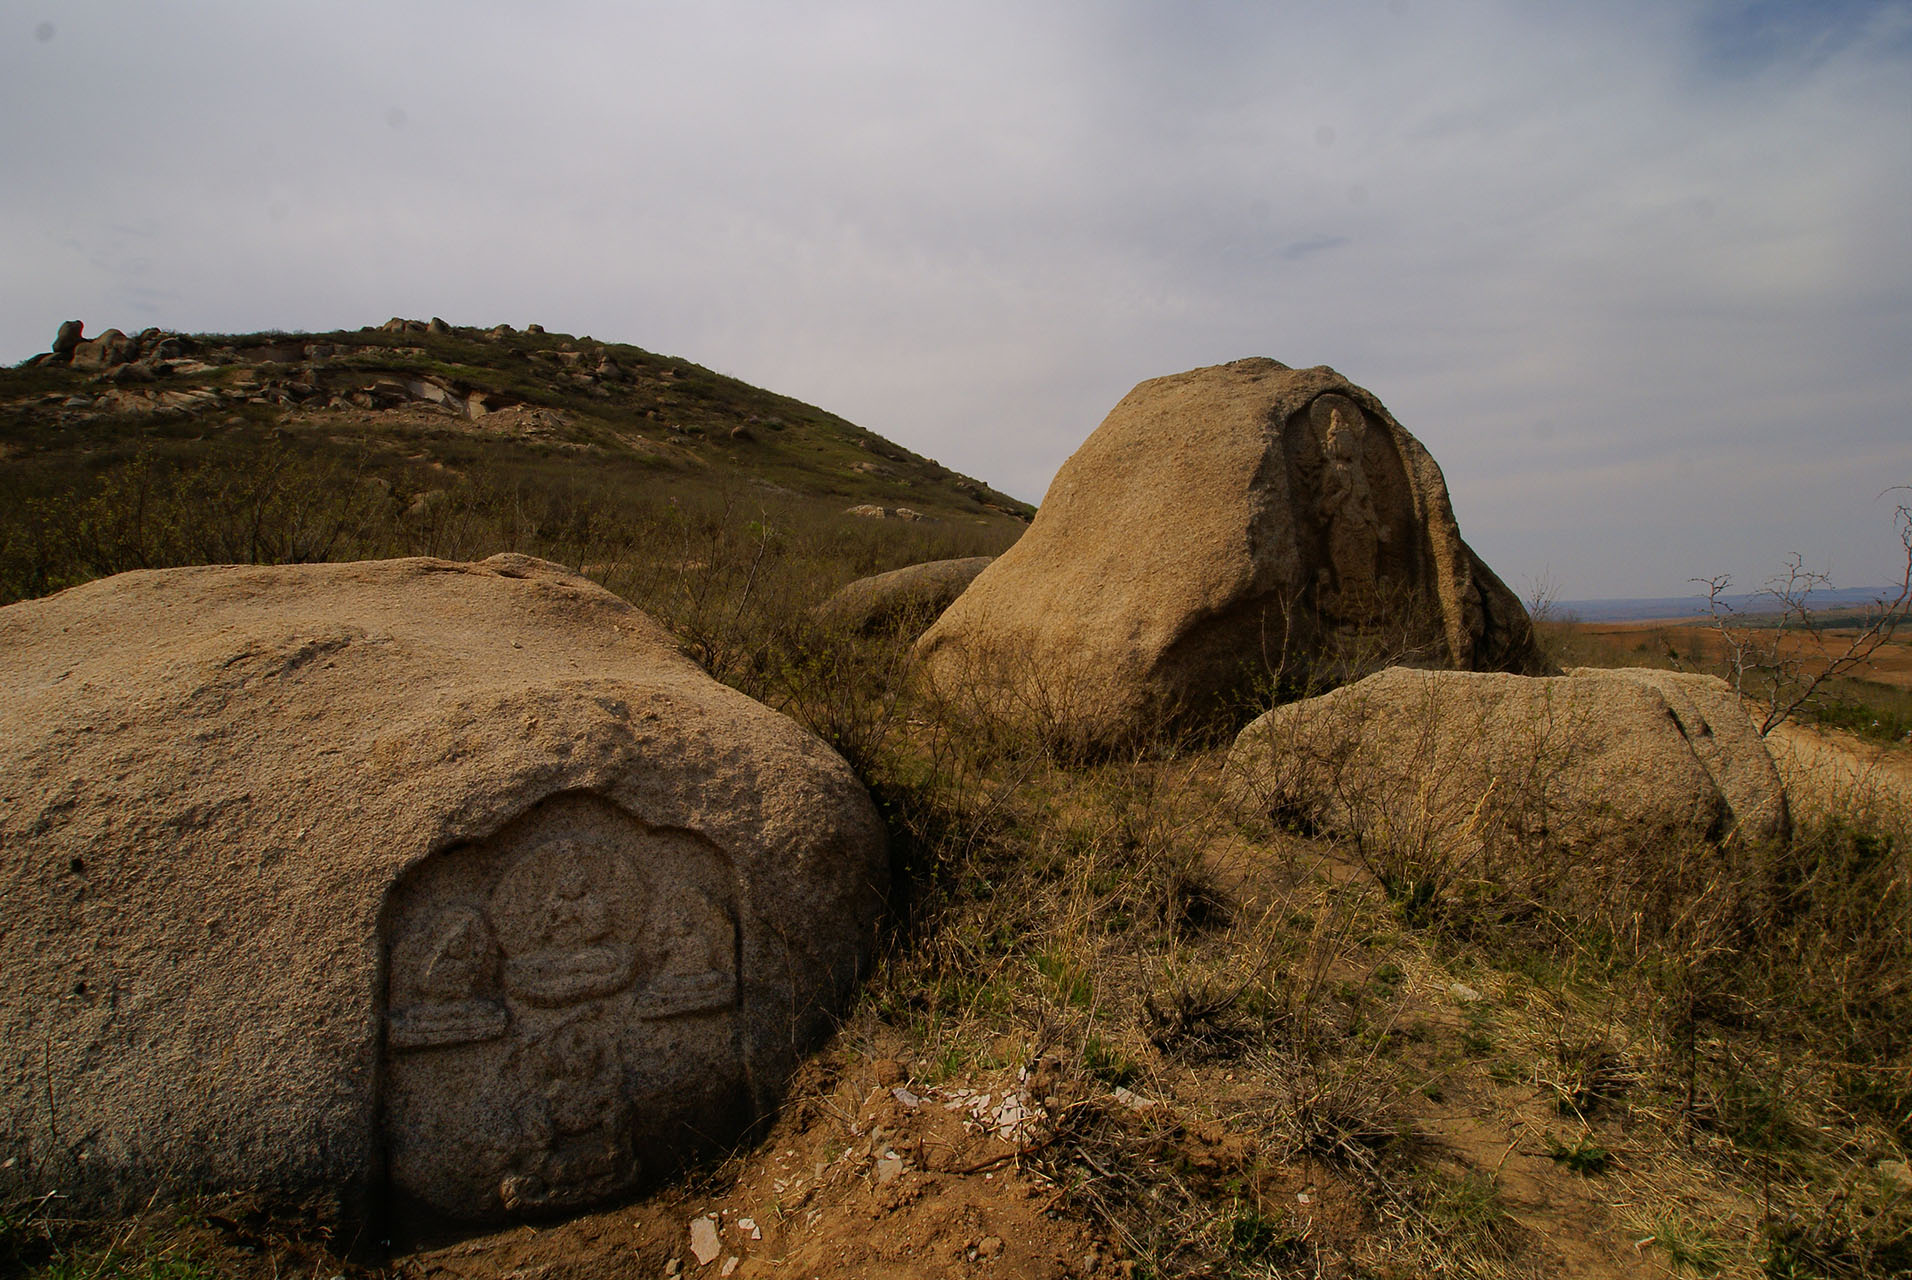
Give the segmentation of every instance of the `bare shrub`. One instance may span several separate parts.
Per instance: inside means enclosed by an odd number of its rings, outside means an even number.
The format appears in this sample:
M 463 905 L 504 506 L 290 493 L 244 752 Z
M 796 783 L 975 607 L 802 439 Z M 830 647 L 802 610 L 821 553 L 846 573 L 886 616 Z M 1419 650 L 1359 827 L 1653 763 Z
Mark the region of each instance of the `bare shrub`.
M 1789 555 L 1785 569 L 1767 581 L 1754 597 L 1759 607 L 1742 615 L 1725 598 L 1732 582 L 1727 574 L 1700 580 L 1707 588 L 1709 616 L 1723 649 L 1727 678 L 1741 694 L 1758 704 L 1762 736 L 1821 698 L 1832 681 L 1863 667 L 1912 615 L 1912 505 L 1901 502 L 1892 517 L 1904 556 L 1899 583 L 1850 620 L 1854 634 L 1842 642 L 1833 635 L 1833 617 L 1812 599 L 1814 593 L 1831 585 L 1830 574 L 1805 568 L 1803 556 Z

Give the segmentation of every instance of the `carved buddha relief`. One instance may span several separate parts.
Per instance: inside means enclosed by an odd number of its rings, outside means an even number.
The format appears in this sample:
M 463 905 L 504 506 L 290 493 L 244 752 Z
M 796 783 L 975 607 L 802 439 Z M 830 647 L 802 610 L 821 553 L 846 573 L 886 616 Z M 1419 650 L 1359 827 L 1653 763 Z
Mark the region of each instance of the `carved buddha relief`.
M 580 1206 L 629 1190 L 652 1168 L 674 1163 L 683 1134 L 716 1132 L 746 1092 L 735 1021 L 740 996 L 735 894 L 727 861 L 712 845 L 690 832 L 650 827 L 595 796 L 567 794 L 545 801 L 489 839 L 428 858 L 395 889 L 388 915 L 385 1134 L 390 1174 L 399 1191 L 441 1213 L 469 1217 Z
M 518 1094 L 511 1167 L 499 1180 L 499 1197 L 506 1211 L 537 1207 L 567 1207 L 619 1189 L 636 1169 L 630 1122 L 632 1102 L 624 1085 L 622 1060 L 614 1028 L 606 1024 L 603 1009 L 588 1007 L 542 1035 L 518 1046 L 506 1071 Z
M 499 959 L 495 941 L 483 914 L 463 905 L 451 905 L 435 913 L 407 934 L 394 956 L 394 1000 L 389 1020 L 388 1040 L 394 1048 L 413 1049 L 451 1046 L 494 1039 L 505 1032 L 510 1017 L 499 997 L 497 974 Z
M 1311 495 L 1311 500 L 1297 502 L 1298 534 L 1311 549 L 1313 604 L 1318 615 L 1329 622 L 1360 625 L 1370 622 L 1413 590 L 1416 580 L 1416 515 L 1404 468 L 1386 432 L 1373 425 L 1359 405 L 1344 395 L 1319 396 L 1286 434 L 1292 482 L 1297 494 Z
M 634 980 L 635 952 L 631 937 L 645 893 L 641 875 L 627 860 L 577 841 L 559 838 L 520 857 L 508 867 L 491 896 L 489 914 L 498 924 L 505 951 L 504 986 L 512 996 L 538 1007 L 564 1007 L 620 991 Z
M 1371 593 L 1376 585 L 1380 547 L 1388 535 L 1375 510 L 1371 488 L 1363 463 L 1366 424 L 1358 410 L 1333 406 L 1321 441 L 1322 473 L 1316 512 L 1326 526 L 1329 564 L 1321 572 L 1337 598 Z

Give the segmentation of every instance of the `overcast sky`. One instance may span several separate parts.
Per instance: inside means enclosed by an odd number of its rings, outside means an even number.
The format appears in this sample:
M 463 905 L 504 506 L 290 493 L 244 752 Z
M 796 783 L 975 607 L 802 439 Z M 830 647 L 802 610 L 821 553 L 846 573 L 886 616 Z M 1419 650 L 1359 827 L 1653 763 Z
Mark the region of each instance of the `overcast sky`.
M 290 3 L 0 3 L 0 362 L 44 351 L 60 321 L 198 331 L 317 330 L 439 315 L 456 324 L 531 323 L 671 353 L 817 404 L 1024 498 L 1039 500 L 1056 468 L 1137 380 L 1250 355 L 1332 366 L 1379 396 L 1444 466 L 1464 535 L 1518 592 L 1550 582 L 1563 598 L 1686 593 L 1690 577 L 1725 573 L 1754 586 L 1795 550 L 1847 587 L 1897 576 L 1889 484 L 1912 484 L 1912 3 L 1457 3 L 1375 0 L 1314 4 L 505 3 L 499 0 Z

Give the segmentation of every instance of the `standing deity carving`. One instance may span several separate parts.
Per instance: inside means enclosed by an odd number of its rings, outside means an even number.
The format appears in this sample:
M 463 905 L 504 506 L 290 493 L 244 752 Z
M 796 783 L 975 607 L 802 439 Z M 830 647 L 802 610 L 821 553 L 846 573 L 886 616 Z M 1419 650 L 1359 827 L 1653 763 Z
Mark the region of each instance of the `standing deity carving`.
M 1326 527 L 1328 562 L 1317 574 L 1317 599 L 1323 612 L 1334 616 L 1359 607 L 1363 600 L 1373 598 L 1378 582 L 1380 548 L 1389 535 L 1377 513 L 1363 459 L 1367 427 L 1357 410 L 1345 410 L 1338 406 L 1331 409 L 1329 422 L 1321 441 L 1322 467 L 1315 512 Z

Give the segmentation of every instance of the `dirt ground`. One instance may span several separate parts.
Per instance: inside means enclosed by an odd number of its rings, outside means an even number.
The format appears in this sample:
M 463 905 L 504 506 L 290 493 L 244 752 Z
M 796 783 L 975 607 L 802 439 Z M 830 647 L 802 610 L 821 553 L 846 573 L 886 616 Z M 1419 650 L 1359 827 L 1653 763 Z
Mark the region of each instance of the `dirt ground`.
M 631 1206 L 544 1229 L 522 1227 L 410 1255 L 393 1268 L 398 1276 L 466 1280 L 562 1280 L 635 1276 L 756 1277 L 779 1276 L 907 1277 L 1005 1276 L 1064 1277 L 1126 1274 L 1104 1240 L 1086 1224 L 1059 1213 L 1056 1189 L 1024 1168 L 1022 1156 L 1041 1144 L 1052 1113 L 1036 1095 L 1049 1081 L 1021 1067 L 962 1084 L 916 1085 L 901 1062 L 838 1052 L 811 1063 L 795 1084 L 793 1102 L 766 1141 L 696 1187 L 670 1190 Z
M 1912 751 L 1900 746 L 1872 744 L 1840 730 L 1788 721 L 1777 727 L 1766 741 L 1782 776 L 1795 813 L 1863 809 L 1872 806 L 1897 813 L 1902 821 L 1912 816 Z
M 613 1277 L 837 1277 L 908 1280 L 948 1277 L 1129 1277 L 1137 1273 L 1118 1227 L 1083 1214 L 1045 1172 L 1042 1154 L 1058 1120 L 1075 1107 L 1108 1112 L 1138 1132 L 1156 1131 L 1160 1158 L 1181 1163 L 1189 1179 L 1211 1194 L 1235 1196 L 1314 1255 L 1309 1274 L 1350 1277 L 1387 1260 L 1367 1197 L 1323 1164 L 1266 1162 L 1227 1119 L 1262 1102 L 1253 1071 L 1192 1070 L 1098 1097 L 1037 1095 L 1047 1082 L 1041 1066 L 926 1087 L 907 1077 L 904 1063 L 837 1053 L 811 1067 L 795 1103 L 769 1139 L 700 1189 L 674 1189 L 637 1204 L 546 1228 L 521 1227 L 411 1254 L 396 1261 L 391 1273 L 418 1280 L 607 1280 Z M 1569 1172 L 1550 1156 L 1543 1138 L 1562 1126 L 1530 1083 L 1458 1079 L 1413 1120 L 1430 1145 L 1429 1158 L 1457 1178 L 1490 1176 L 1512 1216 L 1519 1254 L 1542 1269 L 1510 1268 L 1509 1274 L 1640 1278 L 1662 1274 L 1610 1197 L 1626 1171 L 1596 1181 Z M 1450 996 L 1430 991 L 1426 1019 L 1415 1018 L 1414 1034 L 1433 1038 L 1466 1022 Z M 1619 1154 L 1636 1147 L 1615 1128 L 1601 1136 Z M 827 1075 L 845 1065 L 850 1070 L 832 1085 Z
M 1346 1168 L 1258 1146 L 1275 1076 L 1253 1057 L 1154 1059 L 1128 1087 L 1097 1085 L 1064 1059 L 1024 1043 L 993 1046 L 1000 1067 L 948 1073 L 933 1062 L 905 1060 L 899 1039 L 871 1019 L 851 1025 L 799 1075 L 784 1113 L 766 1140 L 691 1186 L 548 1228 L 521 1227 L 409 1253 L 391 1271 L 410 1280 L 596 1280 L 630 1276 L 717 1280 L 757 1277 L 839 1277 L 902 1280 L 954 1277 L 1136 1277 L 1138 1252 L 1117 1216 L 1095 1213 L 1096 1196 L 1067 1185 L 1103 1158 L 1110 1197 L 1126 1175 L 1121 1160 L 1170 1167 L 1191 1198 L 1236 1206 L 1236 1220 L 1263 1225 L 1280 1244 L 1279 1271 L 1244 1267 L 1241 1275 L 1404 1276 L 1401 1231 L 1470 1231 L 1466 1212 L 1379 1207 L 1372 1186 L 1357 1186 Z M 1439 965 L 1403 956 L 1394 1038 L 1403 1051 L 1385 1070 L 1417 1083 L 1394 1122 L 1416 1135 L 1417 1162 L 1455 1189 L 1491 1185 L 1498 1210 L 1486 1228 L 1504 1236 L 1504 1275 L 1638 1280 L 1666 1274 L 1666 1259 L 1642 1239 L 1642 1212 L 1726 1224 L 1750 1222 L 1757 1208 L 1699 1175 L 1667 1185 L 1667 1134 L 1618 1115 L 1562 1116 L 1551 1082 L 1529 1071 L 1511 1073 L 1478 1046 L 1497 1041 L 1508 1056 L 1530 1055 L 1539 992 L 1490 974 L 1456 985 Z M 1238 841 L 1215 849 L 1214 870 L 1245 917 L 1290 900 L 1303 865 L 1324 866 L 1299 840 L 1290 859 L 1244 858 Z M 1572 1171 L 1558 1156 L 1560 1144 L 1598 1144 L 1612 1162 L 1597 1178 Z M 1375 965 L 1363 961 L 1331 976 L 1340 983 L 1374 982 Z M 1325 879 L 1353 886 L 1354 868 L 1328 865 Z

